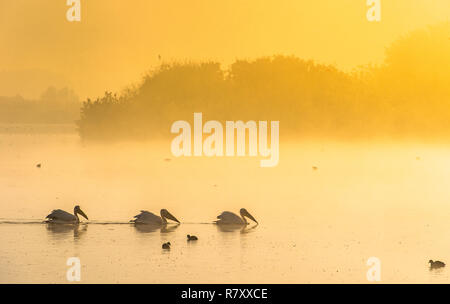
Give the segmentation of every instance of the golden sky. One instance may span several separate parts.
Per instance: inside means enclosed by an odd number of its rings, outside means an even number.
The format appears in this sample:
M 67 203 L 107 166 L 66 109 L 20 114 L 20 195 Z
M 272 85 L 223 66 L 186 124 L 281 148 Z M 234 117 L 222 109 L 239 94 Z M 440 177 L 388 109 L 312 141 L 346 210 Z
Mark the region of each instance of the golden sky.
M 69 85 L 83 98 L 102 94 L 105 90 L 118 91 L 130 84 L 139 81 L 144 72 L 160 63 L 158 55 L 165 61 L 178 60 L 215 60 L 228 64 L 237 58 L 254 58 L 260 56 L 278 54 L 293 55 L 326 63 L 336 64 L 339 68 L 350 69 L 362 64 L 382 62 L 385 49 L 391 42 L 410 31 L 428 25 L 450 20 L 450 0 L 381 0 L 382 10 L 381 22 L 368 22 L 366 18 L 366 0 L 188 0 L 94 0 L 81 0 L 81 22 L 67 22 L 66 17 L 66 0 L 0 0 L 0 95 L 12 95 L 37 96 L 48 85 Z

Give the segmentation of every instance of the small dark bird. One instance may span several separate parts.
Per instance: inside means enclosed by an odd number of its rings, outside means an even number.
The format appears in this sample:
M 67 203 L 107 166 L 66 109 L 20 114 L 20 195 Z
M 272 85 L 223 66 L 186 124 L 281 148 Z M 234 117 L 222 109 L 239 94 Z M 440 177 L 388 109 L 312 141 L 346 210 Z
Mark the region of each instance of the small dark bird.
M 162 249 L 170 250 L 170 244 L 171 246 L 170 242 L 166 242 L 168 243 L 164 243 L 162 246 Z
M 158 55 L 158 59 L 161 60 L 162 60 L 162 59 L 161 55 Z
M 37 168 L 41 168 L 41 164 L 40 163 L 36 165 Z
M 190 241 L 195 241 L 199 239 L 195 236 L 193 235 L 187 235 L 187 240 Z
M 311 168 L 315 171 L 318 170 L 318 167 L 314 166 Z
M 430 265 L 430 269 L 436 269 L 445 267 L 445 263 L 441 262 L 442 261 L 437 261 L 429 260 L 429 262 L 428 262 Z

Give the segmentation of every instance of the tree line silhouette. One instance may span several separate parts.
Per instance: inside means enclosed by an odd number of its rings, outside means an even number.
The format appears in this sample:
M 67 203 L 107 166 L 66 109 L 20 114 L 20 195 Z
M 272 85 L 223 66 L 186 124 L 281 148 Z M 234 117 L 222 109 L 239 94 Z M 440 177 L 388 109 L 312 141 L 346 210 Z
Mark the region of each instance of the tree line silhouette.
M 447 22 L 412 32 L 396 41 L 386 49 L 385 61 L 379 65 L 362 66 L 350 72 L 344 72 L 331 65 L 319 64 L 311 60 L 305 60 L 292 56 L 275 56 L 259 58 L 254 60 L 236 60 L 228 69 L 223 70 L 218 62 L 176 62 L 163 64 L 146 75 L 140 84 L 119 94 L 106 93 L 102 98 L 85 101 L 81 109 L 80 119 L 77 123 L 80 136 L 87 140 L 146 139 L 171 136 L 170 127 L 175 120 L 187 120 L 192 122 L 194 112 L 203 112 L 203 120 L 244 120 L 279 120 L 281 137 L 316 136 L 333 138 L 340 137 L 403 136 L 410 137 L 450 136 L 450 23 Z

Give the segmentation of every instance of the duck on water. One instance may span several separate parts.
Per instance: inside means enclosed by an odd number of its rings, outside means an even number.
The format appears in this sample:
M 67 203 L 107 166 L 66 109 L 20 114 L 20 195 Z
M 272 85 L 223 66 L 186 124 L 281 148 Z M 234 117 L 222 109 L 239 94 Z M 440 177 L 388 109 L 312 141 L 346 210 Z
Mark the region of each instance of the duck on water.
M 440 261 L 434 261 L 430 259 L 428 263 L 430 264 L 430 270 L 433 269 L 437 269 L 445 267 L 445 263 Z

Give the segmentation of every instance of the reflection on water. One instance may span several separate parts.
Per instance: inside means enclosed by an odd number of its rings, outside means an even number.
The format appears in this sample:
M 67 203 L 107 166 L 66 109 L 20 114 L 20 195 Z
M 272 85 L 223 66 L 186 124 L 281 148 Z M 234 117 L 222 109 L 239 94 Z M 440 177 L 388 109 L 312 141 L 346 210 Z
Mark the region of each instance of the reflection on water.
M 65 283 L 67 257 L 79 257 L 82 264 L 82 283 L 308 283 L 365 283 L 369 257 L 379 257 L 382 267 L 382 282 L 428 283 L 449 282 L 448 268 L 430 271 L 427 263 L 430 259 L 450 262 L 450 244 L 441 231 L 449 230 L 450 216 L 448 182 L 450 175 L 449 147 L 415 144 L 302 142 L 297 145 L 280 142 L 280 164 L 274 168 L 261 168 L 255 158 L 173 158 L 170 152 L 170 143 L 95 145 L 82 146 L 74 133 L 15 135 L 0 134 L 0 194 L 0 283 Z M 127 223 L 139 210 L 166 208 L 181 218 L 182 224 L 157 227 Z M 76 225 L 50 225 L 41 223 L 51 209 L 71 210 L 75 204 L 80 204 L 89 216 L 89 222 Z M 235 227 L 212 225 L 222 210 L 237 210 L 241 208 L 249 209 L 261 224 Z M 165 242 L 171 242 L 171 250 L 163 253 L 161 246 Z M 187 242 L 186 234 L 196 235 L 199 241 Z

